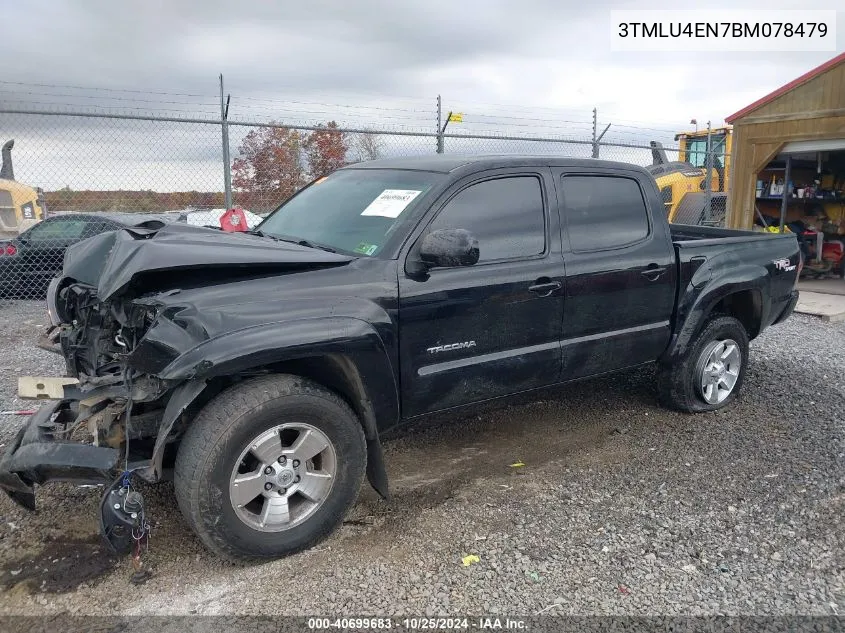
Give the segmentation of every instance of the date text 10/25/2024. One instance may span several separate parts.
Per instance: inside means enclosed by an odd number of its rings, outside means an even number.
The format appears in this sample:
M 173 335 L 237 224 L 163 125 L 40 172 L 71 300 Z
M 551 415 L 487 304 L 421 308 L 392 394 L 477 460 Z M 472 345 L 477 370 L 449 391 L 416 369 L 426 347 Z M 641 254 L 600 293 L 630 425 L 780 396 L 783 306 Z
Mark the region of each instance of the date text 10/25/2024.
M 368 618 L 309 618 L 307 622 L 308 629 L 315 630 L 382 630 L 395 628 L 402 630 L 526 630 L 526 621 L 516 618 L 486 617 L 476 617 L 472 618 L 462 617 L 449 618 L 437 617 L 384 618 L 370 617 Z

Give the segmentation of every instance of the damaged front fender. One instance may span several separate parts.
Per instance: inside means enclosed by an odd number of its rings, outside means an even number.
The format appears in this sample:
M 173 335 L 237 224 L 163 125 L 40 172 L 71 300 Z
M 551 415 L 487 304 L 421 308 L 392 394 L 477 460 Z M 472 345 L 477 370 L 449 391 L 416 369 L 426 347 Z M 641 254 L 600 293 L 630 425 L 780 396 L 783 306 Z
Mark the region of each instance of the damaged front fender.
M 398 423 L 399 413 L 398 390 L 392 365 L 379 335 L 371 324 L 359 319 L 348 317 L 325 317 L 273 323 L 241 329 L 202 343 L 179 357 L 158 373 L 158 377 L 167 381 L 202 379 L 231 375 L 303 358 L 338 356 L 348 358 L 357 373 L 380 429 L 384 430 Z
M 400 411 L 394 371 L 382 340 L 373 326 L 362 320 L 349 317 L 327 317 L 323 318 L 272 323 L 237 330 L 203 343 L 179 357 L 157 374 L 162 379 L 168 381 L 188 380 L 190 384 L 220 376 L 230 376 L 261 369 L 282 367 L 286 362 L 317 359 L 319 364 L 337 368 L 361 419 L 367 441 L 368 455 L 367 477 L 374 489 L 384 498 L 389 498 L 387 476 L 379 434 L 398 423 Z M 165 429 L 161 428 L 159 442 Z
M 168 401 L 160 423 L 154 447 L 150 465 L 136 472 L 146 480 L 152 482 L 158 481 L 162 476 L 164 451 L 175 423 L 184 412 L 206 387 L 206 380 L 193 380 L 184 383 L 175 389 Z

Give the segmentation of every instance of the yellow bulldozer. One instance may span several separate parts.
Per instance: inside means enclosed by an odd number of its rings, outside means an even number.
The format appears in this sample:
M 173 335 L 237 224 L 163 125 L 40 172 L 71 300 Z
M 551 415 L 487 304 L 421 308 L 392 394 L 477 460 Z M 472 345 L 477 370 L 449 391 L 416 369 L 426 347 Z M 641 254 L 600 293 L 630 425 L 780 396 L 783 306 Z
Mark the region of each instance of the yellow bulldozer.
M 655 179 L 663 200 L 669 221 L 688 224 L 719 223 L 725 214 L 726 198 L 729 185 L 729 160 L 732 147 L 732 127 L 712 128 L 709 133 L 712 158 L 710 173 L 710 185 L 712 202 L 711 211 L 707 213 L 706 204 L 707 199 L 708 131 L 684 132 L 675 135 L 679 150 L 678 161 L 669 161 L 665 150 L 660 142 L 651 141 L 652 165 L 646 167 Z
M 12 237 L 27 229 L 44 218 L 46 211 L 46 207 L 42 190 L 15 181 L 11 150 L 14 146 L 14 140 L 9 140 L 2 147 L 0 154 L 2 158 L 0 165 L 0 237 Z

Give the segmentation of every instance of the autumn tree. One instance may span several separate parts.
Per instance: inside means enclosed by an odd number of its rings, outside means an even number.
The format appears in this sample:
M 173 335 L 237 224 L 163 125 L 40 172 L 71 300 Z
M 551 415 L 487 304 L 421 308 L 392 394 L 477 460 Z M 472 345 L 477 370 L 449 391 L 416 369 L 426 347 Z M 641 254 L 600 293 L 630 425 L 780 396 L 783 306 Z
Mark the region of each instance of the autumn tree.
M 370 131 L 366 131 L 353 134 L 351 140 L 351 146 L 356 162 L 374 160 L 381 158 L 383 154 L 384 147 L 384 143 L 380 135 Z
M 312 131 L 303 142 L 303 146 L 310 176 L 314 178 L 324 176 L 342 167 L 347 163 L 346 156 L 349 149 L 349 144 L 347 134 L 339 129 L 336 121 L 331 121 L 324 125 L 320 125 L 317 130 Z
M 241 190 L 272 194 L 280 201 L 289 198 L 306 183 L 306 174 L 302 164 L 303 136 L 299 131 L 280 127 L 262 127 L 250 131 L 244 139 L 238 150 L 240 155 L 232 162 L 233 185 Z

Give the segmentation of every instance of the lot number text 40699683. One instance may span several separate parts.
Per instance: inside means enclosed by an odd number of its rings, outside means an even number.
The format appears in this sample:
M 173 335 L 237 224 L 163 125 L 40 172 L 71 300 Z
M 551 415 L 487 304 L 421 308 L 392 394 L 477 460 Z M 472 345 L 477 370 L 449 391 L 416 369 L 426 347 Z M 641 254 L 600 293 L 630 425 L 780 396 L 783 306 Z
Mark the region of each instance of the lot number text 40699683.
M 341 630 L 379 630 L 390 629 L 431 631 L 454 630 L 513 630 L 518 631 L 526 629 L 526 622 L 520 619 L 493 617 L 421 617 L 387 618 L 370 617 L 360 618 L 326 618 L 312 617 L 307 620 L 307 629 L 318 630 L 336 629 Z

